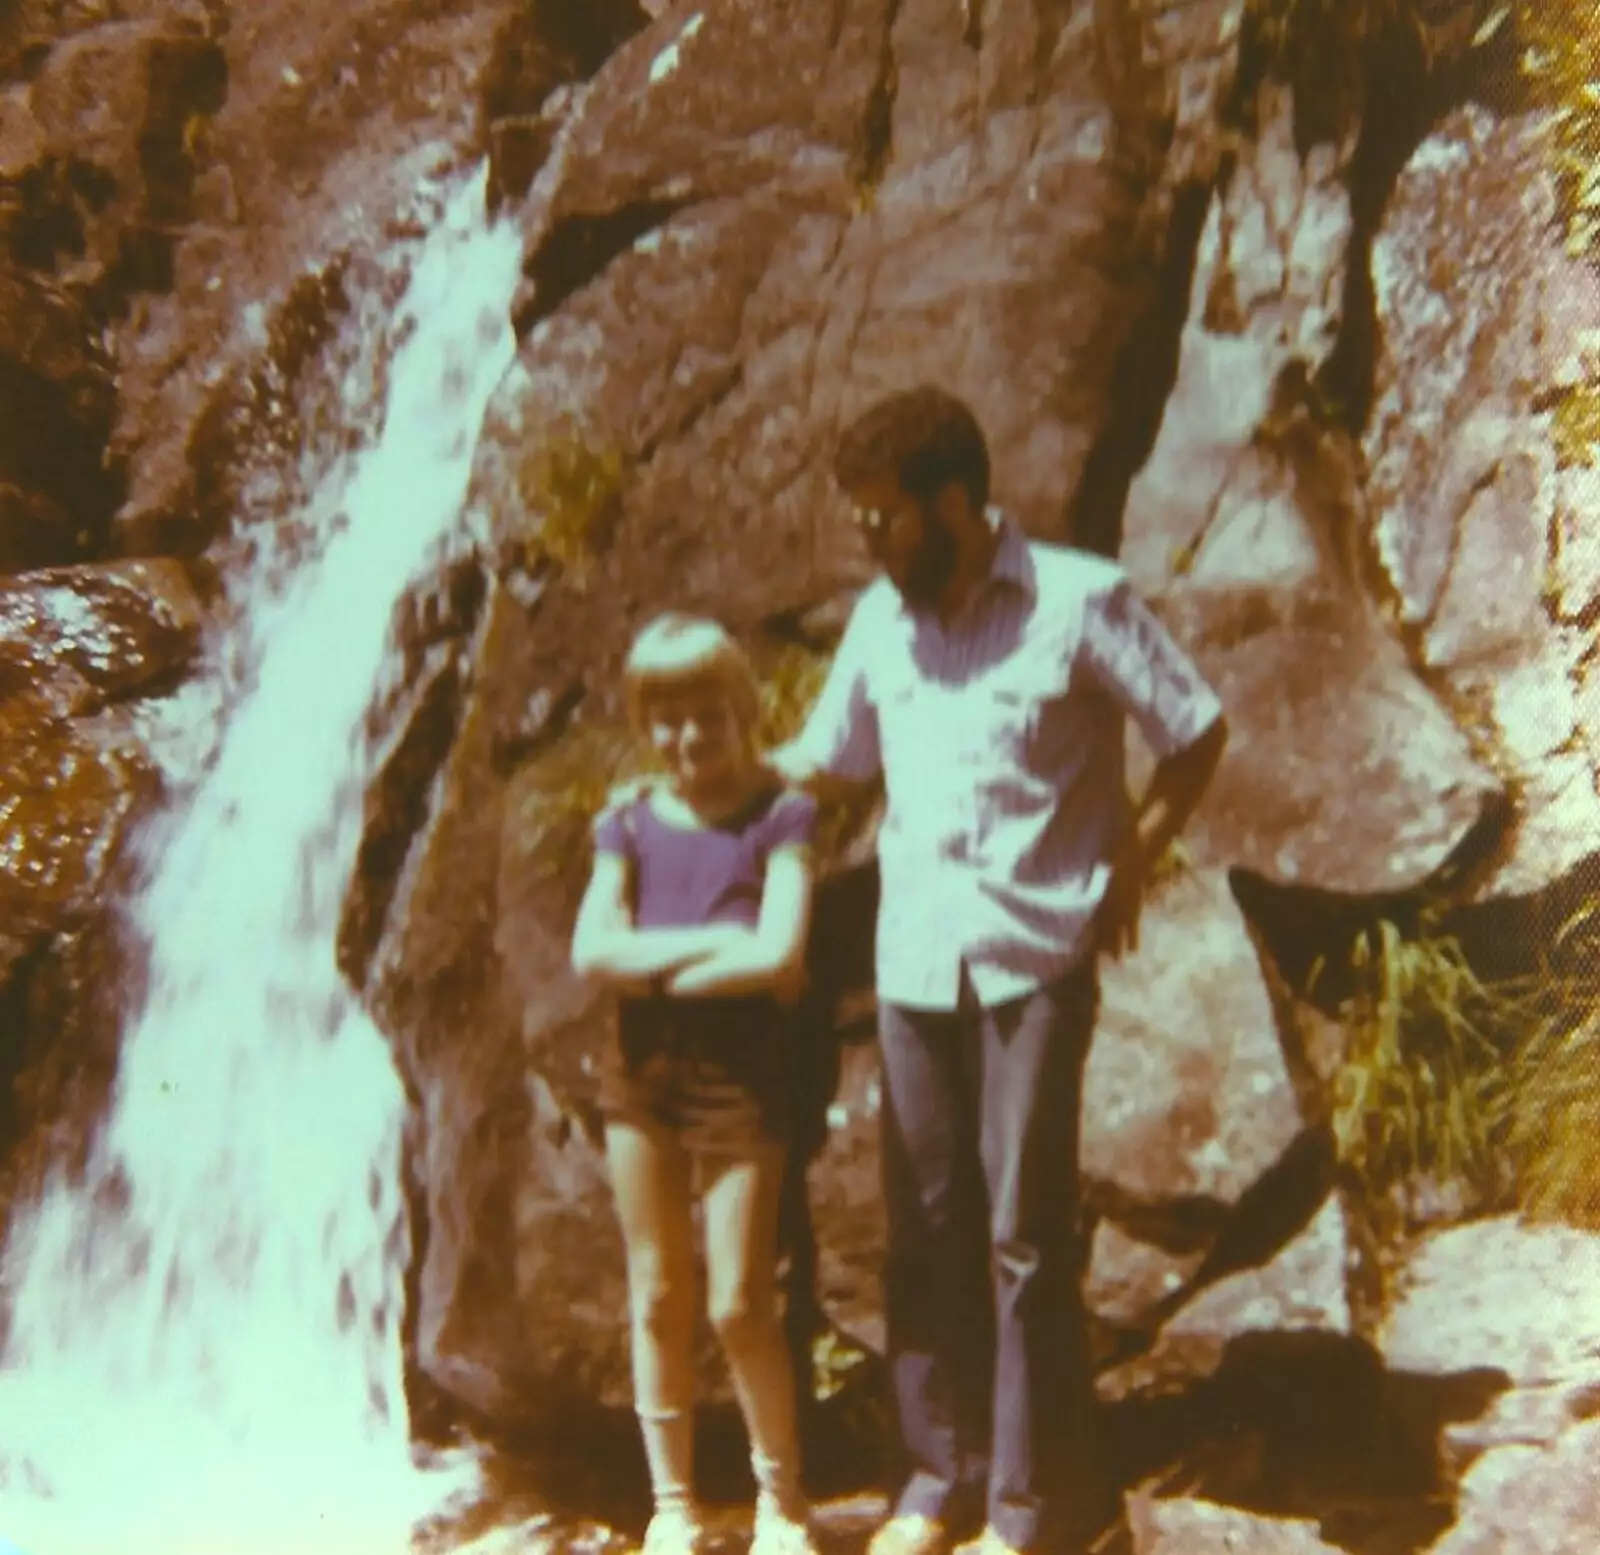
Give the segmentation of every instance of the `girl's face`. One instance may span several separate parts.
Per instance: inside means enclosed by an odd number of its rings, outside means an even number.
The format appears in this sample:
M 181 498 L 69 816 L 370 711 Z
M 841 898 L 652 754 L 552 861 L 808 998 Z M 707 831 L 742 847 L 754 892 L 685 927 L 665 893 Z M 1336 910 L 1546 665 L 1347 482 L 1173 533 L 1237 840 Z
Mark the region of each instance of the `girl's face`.
M 744 777 L 752 759 L 751 741 L 726 687 L 709 681 L 655 692 L 649 697 L 645 720 L 651 744 L 680 787 L 689 792 L 713 790 Z

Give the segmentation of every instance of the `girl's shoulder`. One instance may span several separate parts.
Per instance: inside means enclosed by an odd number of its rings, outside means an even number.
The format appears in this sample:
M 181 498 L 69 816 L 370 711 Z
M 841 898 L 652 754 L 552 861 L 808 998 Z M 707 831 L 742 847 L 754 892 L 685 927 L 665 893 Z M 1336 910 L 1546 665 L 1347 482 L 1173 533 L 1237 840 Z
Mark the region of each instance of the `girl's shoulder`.
M 765 835 L 769 848 L 790 845 L 808 845 L 813 841 L 818 811 L 816 799 L 804 790 L 781 783 L 774 790 L 758 822 Z
M 592 825 L 593 840 L 597 849 L 631 854 L 637 838 L 638 822 L 646 807 L 647 791 L 617 793 L 613 791 L 595 816 Z

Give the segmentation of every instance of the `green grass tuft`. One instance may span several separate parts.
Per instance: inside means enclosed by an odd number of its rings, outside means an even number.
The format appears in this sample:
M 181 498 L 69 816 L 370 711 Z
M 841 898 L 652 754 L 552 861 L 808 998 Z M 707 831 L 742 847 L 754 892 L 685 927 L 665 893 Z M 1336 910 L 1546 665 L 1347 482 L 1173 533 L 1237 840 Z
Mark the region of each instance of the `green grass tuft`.
M 607 521 L 614 516 L 620 501 L 624 472 L 623 459 L 615 450 L 596 447 L 582 435 L 568 433 L 534 445 L 521 460 L 516 472 L 517 491 L 525 517 L 518 525 L 530 554 L 554 562 L 581 587 L 596 543 Z
M 1553 935 L 1523 1002 L 1525 1028 L 1507 1084 L 1502 1120 L 1507 1152 L 1516 1174 L 1521 1207 L 1531 1215 L 1600 1230 L 1600 898 L 1583 903 Z
M 1333 1123 L 1340 1156 L 1378 1203 L 1393 1189 L 1415 1178 L 1460 1181 L 1485 1201 L 1497 1195 L 1502 1178 L 1498 1145 L 1504 1049 L 1513 1000 L 1478 980 L 1456 939 L 1429 931 L 1407 940 L 1391 921 L 1383 921 L 1357 939 L 1351 958 L 1358 988 L 1346 1011 L 1351 1041 L 1335 1088 Z

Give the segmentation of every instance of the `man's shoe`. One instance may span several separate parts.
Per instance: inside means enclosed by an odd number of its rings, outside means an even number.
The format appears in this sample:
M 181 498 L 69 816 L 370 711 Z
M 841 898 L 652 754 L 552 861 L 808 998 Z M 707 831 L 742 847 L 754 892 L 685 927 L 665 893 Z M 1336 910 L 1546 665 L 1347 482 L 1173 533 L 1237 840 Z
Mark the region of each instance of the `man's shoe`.
M 941 1521 L 921 1514 L 894 1515 L 881 1526 L 868 1545 L 866 1555 L 947 1555 L 951 1548 L 947 1529 Z

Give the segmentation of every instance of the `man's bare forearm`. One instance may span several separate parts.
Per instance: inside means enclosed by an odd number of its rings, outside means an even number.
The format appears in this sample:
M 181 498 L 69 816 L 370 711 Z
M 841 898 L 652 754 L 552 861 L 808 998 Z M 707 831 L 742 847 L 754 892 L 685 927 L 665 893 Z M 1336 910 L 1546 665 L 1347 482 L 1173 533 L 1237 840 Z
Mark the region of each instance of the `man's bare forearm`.
M 871 786 L 871 780 L 855 780 L 832 774 L 821 768 L 796 740 L 768 752 L 765 758 L 769 766 L 791 787 L 803 790 L 819 801 L 833 801 Z
M 1136 806 L 1137 847 L 1148 865 L 1160 860 L 1185 828 L 1213 781 L 1228 738 L 1226 721 L 1220 717 L 1192 745 L 1159 763 L 1144 796 Z

